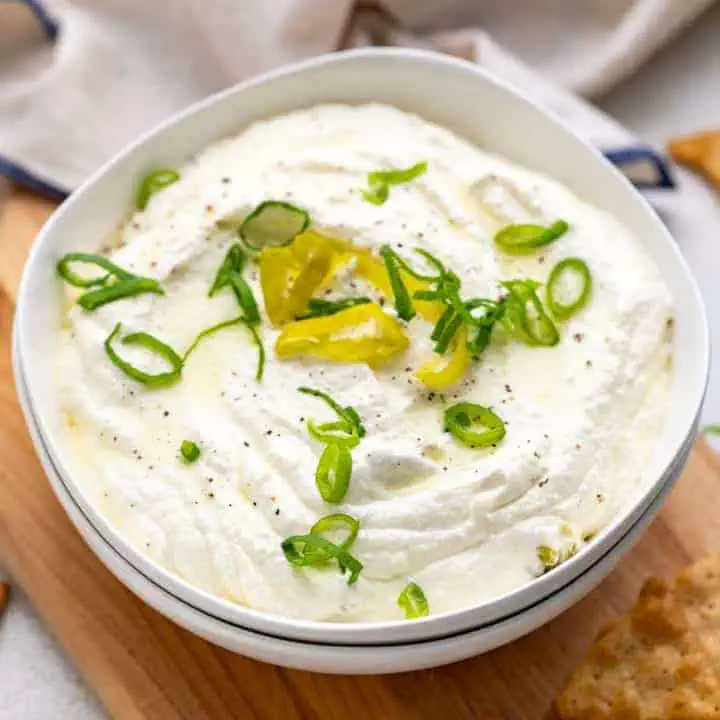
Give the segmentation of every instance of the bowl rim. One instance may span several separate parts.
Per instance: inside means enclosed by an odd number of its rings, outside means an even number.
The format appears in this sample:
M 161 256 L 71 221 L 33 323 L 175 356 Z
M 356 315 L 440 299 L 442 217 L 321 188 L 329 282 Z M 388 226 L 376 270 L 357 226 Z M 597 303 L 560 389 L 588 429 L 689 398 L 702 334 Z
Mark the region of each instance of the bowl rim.
M 215 631 L 229 632 L 233 638 L 249 639 L 253 645 L 267 641 L 283 648 L 284 652 L 306 648 L 324 652 L 344 651 L 366 653 L 389 651 L 395 654 L 405 649 L 410 650 L 444 648 L 455 641 L 463 641 L 487 632 L 497 633 L 514 623 L 522 622 L 526 629 L 510 640 L 518 638 L 542 624 L 534 625 L 528 618 L 553 604 L 562 604 L 562 608 L 551 616 L 555 617 L 574 603 L 565 599 L 578 584 L 591 578 L 588 593 L 608 574 L 629 548 L 633 546 L 659 511 L 680 475 L 685 458 L 679 459 L 675 481 L 660 485 L 648 508 L 617 540 L 611 548 L 585 571 L 546 597 L 516 612 L 481 626 L 471 627 L 442 636 L 404 642 L 358 644 L 332 643 L 291 639 L 248 628 L 203 610 L 177 596 L 129 562 L 123 555 L 97 528 L 90 517 L 74 501 L 71 493 L 59 472 L 40 434 L 31 406 L 25 378 L 21 374 L 17 376 L 18 392 L 22 411 L 28 422 L 33 442 L 40 446 L 38 456 L 56 496 L 85 541 L 112 575 L 161 614 L 175 620 L 171 607 L 195 626 L 205 624 L 216 625 Z M 143 594 L 149 591 L 155 602 L 149 602 Z M 688 455 L 691 450 L 692 441 L 686 448 Z M 287 665 L 303 669 L 300 665 Z M 587 593 L 581 591 L 580 599 Z M 100 553 L 97 546 L 104 547 Z
M 634 524 L 650 504 L 653 490 L 667 482 L 669 470 L 677 460 L 689 436 L 678 437 L 672 447 L 664 470 L 625 511 L 604 527 L 593 542 L 556 570 L 489 601 L 429 616 L 410 623 L 404 620 L 355 623 L 331 623 L 291 618 L 238 605 L 194 586 L 162 567 L 130 545 L 107 519 L 94 509 L 71 479 L 72 475 L 61 460 L 60 446 L 43 416 L 37 415 L 37 425 L 63 478 L 71 489 L 74 503 L 94 516 L 104 538 L 111 537 L 131 564 L 142 569 L 185 600 L 192 599 L 192 604 L 253 629 L 287 638 L 361 643 L 368 634 L 401 638 L 433 638 L 447 633 L 447 625 L 457 628 L 475 624 L 478 614 L 491 622 L 505 612 L 500 606 L 519 609 L 550 595 L 556 587 L 580 575 L 611 546 L 613 537 L 627 524 Z M 302 75 L 328 65 L 345 65 L 361 62 L 385 62 L 398 60 L 421 65 L 442 66 L 446 71 L 464 74 L 501 90 L 543 115 L 569 135 L 622 183 L 641 205 L 672 254 L 693 296 L 689 299 L 695 310 L 701 341 L 697 349 L 704 372 L 697 387 L 694 416 L 685 419 L 691 436 L 707 387 L 709 371 L 709 329 L 703 302 L 693 275 L 667 230 L 649 206 L 624 176 L 593 147 L 580 138 L 552 113 L 523 97 L 508 84 L 472 63 L 436 53 L 417 50 L 371 48 L 328 54 L 268 72 L 222 91 L 191 106 L 164 121 L 124 149 L 89 178 L 52 216 L 38 235 L 27 260 L 19 289 L 15 320 L 17 328 L 18 364 L 22 366 L 31 343 L 28 316 L 31 305 L 30 281 L 42 247 L 52 241 L 55 225 L 82 202 L 88 189 L 127 157 L 152 145 L 153 140 L 188 117 L 199 114 L 251 89 L 283 78 Z M 28 393 L 32 399 L 35 392 L 32 383 L 28 381 Z

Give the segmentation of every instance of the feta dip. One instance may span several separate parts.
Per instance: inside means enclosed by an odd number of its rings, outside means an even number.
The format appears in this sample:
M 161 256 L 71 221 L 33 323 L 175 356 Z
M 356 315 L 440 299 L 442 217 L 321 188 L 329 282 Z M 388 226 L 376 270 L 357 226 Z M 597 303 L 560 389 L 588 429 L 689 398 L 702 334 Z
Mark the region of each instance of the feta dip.
M 213 144 L 185 167 L 152 173 L 138 191 L 138 208 L 111 238 L 87 239 L 90 255 L 69 255 L 58 265 L 66 300 L 56 364 L 64 437 L 73 477 L 94 506 L 132 546 L 163 568 L 204 591 L 258 611 L 318 621 L 385 621 L 446 612 L 485 602 L 529 583 L 580 550 L 645 487 L 644 471 L 665 421 L 672 343 L 672 302 L 667 286 L 636 238 L 614 218 L 589 205 L 556 181 L 486 152 L 449 131 L 392 107 L 324 105 L 257 122 L 236 136 Z

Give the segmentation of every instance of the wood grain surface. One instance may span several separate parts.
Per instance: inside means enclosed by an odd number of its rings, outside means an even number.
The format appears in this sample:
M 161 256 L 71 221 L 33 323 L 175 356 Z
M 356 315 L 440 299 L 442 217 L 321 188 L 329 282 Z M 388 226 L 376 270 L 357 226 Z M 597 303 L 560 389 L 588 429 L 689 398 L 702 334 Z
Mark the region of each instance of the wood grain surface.
M 246 659 L 201 641 L 152 610 L 117 582 L 84 544 L 56 500 L 35 456 L 15 398 L 9 358 L 9 339 L 14 297 L 23 261 L 35 233 L 53 207 L 46 201 L 11 188 L 0 208 L 0 483 L 0 560 L 29 595 L 46 622 L 114 718 L 187 719 L 198 720 L 236 718 L 294 720 L 441 718 L 445 720 L 529 720 L 546 717 L 552 698 L 604 622 L 630 606 L 643 580 L 650 575 L 670 576 L 690 562 L 720 547 L 720 461 L 704 443 L 698 442 L 685 473 L 655 522 L 609 577 L 584 600 L 552 622 L 523 639 L 480 657 L 435 670 L 379 677 L 328 676 L 287 670 Z

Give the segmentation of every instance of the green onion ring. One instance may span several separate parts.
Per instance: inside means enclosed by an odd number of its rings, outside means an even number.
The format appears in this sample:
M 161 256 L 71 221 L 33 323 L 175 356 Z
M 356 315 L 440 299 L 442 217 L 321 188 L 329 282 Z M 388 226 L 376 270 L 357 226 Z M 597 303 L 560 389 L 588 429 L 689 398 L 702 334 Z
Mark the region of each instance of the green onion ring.
M 281 547 L 288 562 L 292 565 L 298 567 L 323 567 L 332 559 L 336 560 L 342 573 L 349 571 L 348 585 L 352 585 L 358 578 L 363 568 L 363 564 L 348 552 L 319 535 L 311 534 L 290 536 L 283 541 Z
M 136 277 L 103 256 L 87 253 L 76 252 L 67 254 L 58 261 L 56 268 L 59 275 L 67 282 L 75 287 L 86 288 L 103 285 L 109 280 L 109 275 L 115 275 L 118 279 L 128 279 Z M 71 263 L 82 263 L 95 265 L 109 272 L 109 274 L 93 278 L 83 278 L 73 271 L 70 266 Z
M 400 594 L 397 601 L 398 606 L 405 612 L 406 619 L 415 619 L 429 615 L 429 604 L 422 588 L 416 582 L 410 582 L 405 587 Z
M 444 428 L 466 446 L 472 448 L 485 448 L 499 443 L 504 437 L 506 432 L 504 421 L 489 408 L 477 404 L 466 402 L 461 402 L 444 409 Z M 483 432 L 477 432 L 470 429 L 473 425 L 481 425 L 487 429 Z
M 560 338 L 556 326 L 546 312 L 537 294 L 537 289 L 541 284 L 533 280 L 512 280 L 501 283 L 509 291 L 504 300 L 505 309 L 504 316 L 510 326 L 523 341 L 530 345 L 548 347 L 558 345 Z M 527 307 L 529 303 L 536 317 L 530 317 Z
M 341 503 L 348 491 L 352 470 L 352 455 L 346 446 L 332 442 L 327 445 L 320 457 L 315 475 L 316 485 L 321 496 L 326 502 L 334 504 Z
M 219 331 L 232 326 L 243 325 L 249 330 L 258 349 L 258 363 L 256 373 L 256 379 L 259 383 L 262 379 L 266 358 L 264 346 L 259 334 L 254 326 L 247 321 L 245 317 L 238 317 L 230 320 L 224 321 L 205 329 L 199 333 L 185 352 L 183 356 L 183 362 L 186 362 L 188 358 L 203 340 Z
M 559 320 L 567 320 L 586 305 L 592 292 L 592 277 L 587 263 L 582 259 L 575 257 L 568 257 L 557 263 L 550 272 L 546 287 L 546 303 L 552 314 Z M 582 286 L 575 298 L 565 305 L 557 299 L 556 286 L 561 280 L 563 274 L 568 272 L 579 276 L 582 282 Z
M 363 438 L 366 432 L 365 428 L 359 415 L 355 409 L 350 406 L 342 407 L 327 394 L 321 391 L 307 387 L 299 387 L 297 391 L 321 399 L 335 412 L 341 422 L 345 424 L 345 432 L 352 438 Z M 316 430 L 322 432 L 329 430 L 341 429 L 341 425 L 333 423 L 323 423 L 318 425 L 311 420 L 307 423 L 309 432 L 313 434 L 311 427 L 311 423 Z M 341 439 L 334 435 L 330 440 L 335 442 Z
M 349 515 L 342 513 L 336 513 L 325 516 L 317 521 L 310 530 L 310 534 L 323 536 L 324 533 L 332 533 L 341 530 L 347 530 L 347 537 L 338 545 L 342 550 L 349 550 L 357 537 L 360 529 L 360 525 L 359 521 Z
M 58 274 L 67 282 L 76 287 L 89 289 L 77 298 L 77 304 L 87 311 L 93 311 L 103 305 L 121 299 L 145 293 L 164 294 L 162 287 L 158 281 L 150 278 L 139 277 L 113 263 L 103 256 L 86 253 L 69 253 L 59 260 L 56 267 Z M 107 271 L 106 275 L 93 278 L 83 278 L 71 269 L 71 263 L 84 263 L 98 266 Z M 112 277 L 116 278 L 115 282 L 110 282 Z
M 313 419 L 308 419 L 306 423 L 309 434 L 316 440 L 323 443 L 334 443 L 351 449 L 357 446 L 360 441 L 356 427 L 346 421 L 341 421 L 317 424 Z
M 239 235 L 246 247 L 254 251 L 259 251 L 266 247 L 281 247 L 291 244 L 295 238 L 310 226 L 310 217 L 307 211 L 288 202 L 273 200 L 268 200 L 261 203 L 245 217 L 239 228 Z
M 126 335 L 120 342 L 126 345 L 138 345 L 144 347 L 167 360 L 172 369 L 168 372 L 153 374 L 148 373 L 137 368 L 119 356 L 111 344 L 121 330 L 121 323 L 117 323 L 112 332 L 105 341 L 104 345 L 106 353 L 112 362 L 129 377 L 149 387 L 155 388 L 168 386 L 177 382 L 181 377 L 183 366 L 183 359 L 169 346 L 153 336 L 144 332 L 137 332 Z
M 150 171 L 140 182 L 136 194 L 136 208 L 139 210 L 144 210 L 153 195 L 180 180 L 180 175 L 176 170 L 163 168 Z
M 495 244 L 509 254 L 521 255 L 529 253 L 540 247 L 546 246 L 563 236 L 569 229 L 568 223 L 563 220 L 558 220 L 548 227 L 532 224 L 521 224 L 504 226 L 494 237 Z

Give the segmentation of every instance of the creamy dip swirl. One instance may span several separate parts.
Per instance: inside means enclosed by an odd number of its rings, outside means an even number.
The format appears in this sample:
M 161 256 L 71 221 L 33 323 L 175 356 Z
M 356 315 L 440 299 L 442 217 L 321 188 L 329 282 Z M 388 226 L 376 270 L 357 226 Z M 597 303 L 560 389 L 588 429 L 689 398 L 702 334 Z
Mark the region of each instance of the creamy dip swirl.
M 422 585 L 433 614 L 484 602 L 529 582 L 543 573 L 539 545 L 567 552 L 611 521 L 642 486 L 644 469 L 658 437 L 666 410 L 671 342 L 668 326 L 672 308 L 668 289 L 636 239 L 613 218 L 585 203 L 560 184 L 479 149 L 449 131 L 388 106 L 327 106 L 299 111 L 254 124 L 238 136 L 214 144 L 181 170 L 181 180 L 156 195 L 122 227 L 109 255 L 120 267 L 163 281 L 165 296 L 143 295 L 109 304 L 90 314 L 73 304 L 63 323 L 58 360 L 58 385 L 74 477 L 94 505 L 134 547 L 180 578 L 215 595 L 269 613 L 324 621 L 375 621 L 403 618 L 397 596 L 410 579 Z M 203 328 L 239 314 L 232 291 L 208 298 L 208 287 L 234 236 L 215 227 L 220 218 L 245 214 L 265 199 L 285 200 L 308 210 L 318 231 L 376 250 L 387 243 L 408 259 L 414 247 L 428 249 L 462 278 L 463 296 L 497 297 L 501 280 L 530 277 L 545 282 L 552 267 L 565 256 L 579 256 L 589 264 L 595 286 L 590 304 L 559 327 L 562 341 L 555 348 L 533 348 L 516 341 L 493 343 L 458 386 L 432 394 L 412 373 L 433 355 L 429 324 L 418 317 L 409 324 L 410 350 L 378 369 L 309 359 L 278 360 L 272 348 L 278 333 L 264 318 L 262 331 L 269 356 L 262 383 L 255 382 L 256 349 L 243 327 L 226 330 L 206 340 L 188 360 L 179 384 L 150 390 L 124 375 L 107 357 L 102 344 L 116 324 L 153 334 L 181 352 Z M 319 389 L 361 414 L 368 433 L 352 452 L 354 465 L 349 491 L 341 506 L 327 506 L 315 487 L 315 471 L 323 446 L 308 436 L 305 420 L 334 420 L 326 404 L 296 391 L 301 385 Z M 347 512 L 362 524 L 352 552 L 365 566 L 352 586 L 336 569 L 291 568 L 280 547 L 285 536 L 306 533 L 319 518 L 331 512 Z M 507 435 L 496 448 L 469 449 L 442 430 L 443 408 L 461 399 L 491 407 L 506 421 Z M 502 254 L 491 238 L 508 223 L 549 224 L 560 217 L 572 229 L 557 242 L 523 257 Z M 413 182 L 393 187 L 387 203 L 373 206 L 362 198 L 369 171 L 410 166 L 426 160 L 429 170 Z M 333 289 L 340 295 L 368 293 L 350 273 L 343 273 Z M 180 461 L 179 444 L 188 438 L 200 445 L 202 456 L 193 465 Z M 263 310 L 257 267 L 245 272 Z

